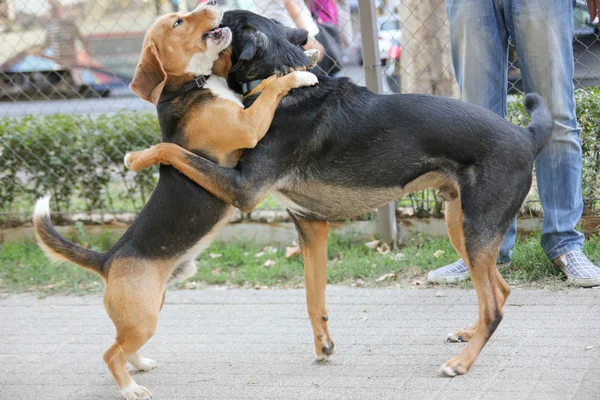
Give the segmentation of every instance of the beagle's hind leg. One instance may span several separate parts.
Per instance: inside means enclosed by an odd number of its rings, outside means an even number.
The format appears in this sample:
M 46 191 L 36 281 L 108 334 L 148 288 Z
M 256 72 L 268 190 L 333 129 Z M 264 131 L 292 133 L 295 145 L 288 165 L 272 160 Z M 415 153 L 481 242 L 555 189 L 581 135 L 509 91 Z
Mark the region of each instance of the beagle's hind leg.
M 152 395 L 150 391 L 136 383 L 127 370 L 126 366 L 127 362 L 131 363 L 136 370 L 149 371 L 155 367 L 156 363 L 149 359 L 141 357 L 137 351 L 154 335 L 162 302 L 166 278 L 165 273 L 158 267 L 142 265 L 140 260 L 126 259 L 116 260 L 111 267 L 104 297 L 104 305 L 109 316 L 115 325 L 117 333 L 115 341 L 104 354 L 104 360 L 112 374 L 124 398 L 128 400 L 141 399 L 151 399 Z

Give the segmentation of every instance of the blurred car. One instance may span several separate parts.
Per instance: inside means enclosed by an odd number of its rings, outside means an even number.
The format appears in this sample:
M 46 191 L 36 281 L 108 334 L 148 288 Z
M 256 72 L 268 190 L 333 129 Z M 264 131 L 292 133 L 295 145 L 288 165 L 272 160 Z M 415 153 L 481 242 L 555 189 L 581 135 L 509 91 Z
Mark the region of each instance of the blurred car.
M 390 15 L 385 17 L 380 17 L 377 22 L 378 26 L 378 41 L 380 56 L 382 61 L 382 65 L 386 65 L 391 52 L 392 47 L 398 47 L 401 42 L 402 33 L 398 15 Z
M 68 65 L 47 55 L 40 48 L 32 48 L 16 55 L 0 66 L 0 100 L 19 100 L 94 97 L 104 97 L 109 95 L 112 86 L 121 83 L 113 74 L 83 52 L 78 52 L 76 65 Z
M 97 61 L 118 78 L 122 80 L 124 85 L 128 84 L 133 77 L 142 49 L 142 45 L 145 33 L 144 31 L 129 31 L 125 32 L 118 32 L 94 34 L 85 37 L 91 52 Z
M 400 44 L 402 35 L 401 29 L 401 25 L 399 21 L 399 16 L 391 13 L 390 15 L 379 17 L 377 21 L 378 33 L 378 47 L 381 64 L 385 66 L 388 61 L 390 50 L 392 47 Z M 362 43 L 361 33 L 357 33 L 354 38 L 351 44 L 346 51 L 348 62 L 357 64 L 363 66 Z

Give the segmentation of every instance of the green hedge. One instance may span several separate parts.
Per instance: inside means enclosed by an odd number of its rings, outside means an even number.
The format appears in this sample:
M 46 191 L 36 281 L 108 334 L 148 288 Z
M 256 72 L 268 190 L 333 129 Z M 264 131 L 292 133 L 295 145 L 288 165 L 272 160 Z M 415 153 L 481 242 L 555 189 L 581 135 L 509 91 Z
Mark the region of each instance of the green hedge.
M 125 152 L 150 146 L 161 141 L 156 114 L 143 112 L 124 112 L 115 114 L 90 116 L 75 115 L 31 116 L 23 118 L 3 118 L 0 122 L 0 213 L 30 213 L 34 202 L 41 194 L 52 194 L 54 211 L 65 212 L 98 210 L 117 211 L 133 211 L 141 208 L 156 183 L 156 167 L 138 174 L 128 172 L 124 167 L 122 161 Z M 600 88 L 576 91 L 577 115 L 582 131 L 581 137 L 584 157 L 583 190 L 587 214 L 597 213 L 600 195 Z M 402 203 L 413 207 L 419 216 L 437 215 L 442 208 L 431 192 L 423 192 L 405 199 Z M 528 117 L 524 111 L 521 96 L 517 96 L 509 104 L 509 120 L 523 126 L 527 125 Z
M 600 202 L 595 199 L 600 199 L 600 88 L 589 88 L 576 91 L 577 117 L 578 123 L 582 130 L 580 135 L 583 157 L 582 188 L 584 200 L 584 215 L 597 215 L 600 208 Z M 509 115 L 508 119 L 515 124 L 522 126 L 526 126 L 529 122 L 529 118 L 524 109 L 523 104 L 523 96 L 515 96 L 515 101 L 510 102 L 508 109 Z
M 41 194 L 51 194 L 57 211 L 118 210 L 135 210 L 141 208 L 156 182 L 156 170 L 151 169 L 140 174 L 129 173 L 124 167 L 122 160 L 128 150 L 144 148 L 160 141 L 160 133 L 156 116 L 150 113 L 129 112 L 107 115 L 88 116 L 76 115 L 30 116 L 18 119 L 5 118 L 0 121 L 0 211 L 5 212 L 30 212 L 33 203 Z

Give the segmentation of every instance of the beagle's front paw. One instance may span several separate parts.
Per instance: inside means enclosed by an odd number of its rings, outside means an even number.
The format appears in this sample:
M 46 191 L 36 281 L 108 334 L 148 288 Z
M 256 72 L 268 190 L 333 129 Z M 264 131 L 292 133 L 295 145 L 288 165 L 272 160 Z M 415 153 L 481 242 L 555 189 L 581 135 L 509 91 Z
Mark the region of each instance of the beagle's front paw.
M 294 87 L 297 88 L 301 87 L 314 86 L 319 82 L 317 76 L 310 72 L 304 71 L 297 71 L 290 73 L 294 78 Z
M 137 172 L 150 167 L 153 165 L 158 163 L 156 158 L 158 146 L 153 146 L 151 148 L 139 151 L 128 152 L 124 157 L 124 164 L 126 168 L 132 171 Z
M 131 170 L 131 152 L 129 152 L 125 154 L 124 159 L 123 161 L 126 168 Z
M 146 388 L 138 385 L 133 379 L 130 384 L 122 389 L 121 388 L 121 393 L 124 399 L 129 400 L 140 400 L 138 399 L 150 400 L 152 399 L 152 395 L 150 391 Z
M 305 55 L 309 58 L 310 62 L 310 65 L 308 66 L 308 70 L 314 68 L 317 64 L 320 57 L 320 51 L 317 49 L 309 49 L 304 51 Z

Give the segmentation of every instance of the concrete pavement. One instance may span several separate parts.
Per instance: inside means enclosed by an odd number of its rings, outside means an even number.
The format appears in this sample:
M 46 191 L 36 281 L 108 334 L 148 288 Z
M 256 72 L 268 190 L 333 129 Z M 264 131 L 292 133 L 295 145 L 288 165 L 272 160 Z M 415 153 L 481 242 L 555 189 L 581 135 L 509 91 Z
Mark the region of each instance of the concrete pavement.
M 459 352 L 464 345 L 445 343 L 447 332 L 473 323 L 477 308 L 475 292 L 458 289 L 384 289 L 360 289 L 333 286 L 328 288 L 330 324 L 337 352 L 328 364 L 314 364 L 310 324 L 305 311 L 303 290 L 252 290 L 213 288 L 196 291 L 173 291 L 168 293 L 156 336 L 142 349 L 141 354 L 157 361 L 160 366 L 150 372 L 134 374 L 134 380 L 152 390 L 155 399 L 433 399 L 600 399 L 600 289 L 553 291 L 514 289 L 505 309 L 505 318 L 468 375 L 450 379 L 438 376 L 439 365 Z M 0 301 L 0 399 L 119 399 L 119 393 L 102 359 L 102 353 L 113 342 L 114 329 L 104 310 L 100 296 L 71 297 L 55 296 L 40 300 L 30 295 L 12 295 Z

